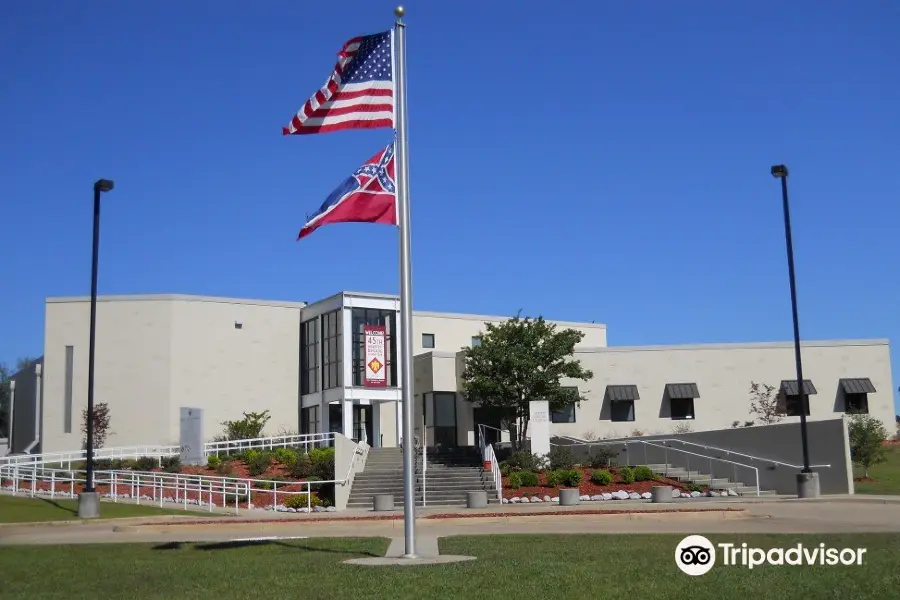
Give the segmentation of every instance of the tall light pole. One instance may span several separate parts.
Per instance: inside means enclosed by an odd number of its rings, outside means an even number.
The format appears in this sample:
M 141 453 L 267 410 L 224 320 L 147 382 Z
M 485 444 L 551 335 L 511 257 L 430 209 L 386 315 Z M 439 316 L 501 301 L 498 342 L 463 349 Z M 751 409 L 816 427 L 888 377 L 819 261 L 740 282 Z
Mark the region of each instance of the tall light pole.
M 803 381 L 795 274 L 791 225 L 787 186 L 788 170 L 785 165 L 775 165 L 771 167 L 771 175 L 781 181 L 785 235 L 788 264 L 792 311 L 795 359 L 797 380 L 797 392 L 800 398 L 800 425 L 803 460 L 803 468 L 797 476 L 798 492 L 798 497 L 817 497 L 819 493 L 818 474 L 811 472 L 809 456 L 807 422 L 808 398 Z
M 79 496 L 78 507 L 78 517 L 83 518 L 95 518 L 99 516 L 99 496 L 94 489 L 94 454 L 93 450 L 94 434 L 94 378 L 96 311 L 98 268 L 100 218 L 100 201 L 101 193 L 111 191 L 114 186 L 113 180 L 99 179 L 94 183 L 92 269 L 89 342 L 88 382 L 87 405 L 86 438 L 86 480 L 84 489 Z

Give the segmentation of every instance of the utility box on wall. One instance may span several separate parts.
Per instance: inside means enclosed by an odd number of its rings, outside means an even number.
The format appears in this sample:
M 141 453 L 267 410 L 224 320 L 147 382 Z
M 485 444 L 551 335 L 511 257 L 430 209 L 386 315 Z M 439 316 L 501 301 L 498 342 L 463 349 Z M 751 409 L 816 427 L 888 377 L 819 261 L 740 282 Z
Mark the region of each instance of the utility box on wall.
M 202 465 L 206 463 L 202 427 L 202 419 L 203 413 L 202 409 L 181 407 L 180 412 L 180 460 L 183 465 Z

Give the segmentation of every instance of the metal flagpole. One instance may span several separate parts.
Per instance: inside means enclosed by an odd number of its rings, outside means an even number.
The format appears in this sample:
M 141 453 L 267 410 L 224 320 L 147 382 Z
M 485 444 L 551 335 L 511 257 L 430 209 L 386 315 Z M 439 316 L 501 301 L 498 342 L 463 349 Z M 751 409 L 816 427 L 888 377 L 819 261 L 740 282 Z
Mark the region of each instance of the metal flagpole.
M 412 319 L 411 246 L 410 223 L 406 90 L 405 24 L 401 21 L 405 11 L 401 5 L 394 10 L 397 18 L 394 34 L 395 71 L 393 75 L 395 82 L 395 112 L 396 146 L 395 158 L 397 182 L 399 241 L 401 379 L 403 459 L 405 558 L 415 558 L 415 450 L 413 442 L 413 400 Z

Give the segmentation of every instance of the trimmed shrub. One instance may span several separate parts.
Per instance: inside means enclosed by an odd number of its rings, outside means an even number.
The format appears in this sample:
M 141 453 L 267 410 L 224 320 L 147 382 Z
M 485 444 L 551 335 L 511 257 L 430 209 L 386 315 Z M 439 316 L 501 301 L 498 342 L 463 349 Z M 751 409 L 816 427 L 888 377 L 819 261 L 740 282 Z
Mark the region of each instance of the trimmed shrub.
M 635 475 L 634 470 L 627 466 L 618 469 L 618 473 L 622 480 L 622 483 L 631 484 L 635 482 Z
M 311 459 L 308 454 L 298 455 L 294 463 L 290 468 L 290 476 L 295 479 L 303 479 L 309 476 L 313 473 L 313 464 Z
M 207 467 L 210 469 L 216 469 L 222 461 L 218 456 L 214 455 L 209 455 L 207 458 Z
M 258 450 L 254 449 L 250 449 L 245 451 L 240 454 L 239 458 L 248 465 L 252 462 L 260 457 L 262 453 Z
M 149 471 L 158 466 L 159 462 L 156 458 L 145 456 L 143 456 L 138 458 L 135 462 L 134 469 L 140 471 Z
M 614 478 L 611 472 L 607 470 L 603 469 L 597 469 L 591 472 L 591 480 L 594 484 L 602 486 L 607 486 L 612 484 Z
M 278 463 L 287 468 L 291 468 L 298 458 L 298 454 L 294 449 L 284 448 L 277 448 L 274 452 L 274 458 Z
M 500 464 L 500 472 L 502 477 L 508 477 L 511 472 L 511 468 L 505 462 Z
M 269 468 L 271 464 L 271 456 L 267 453 L 260 453 L 256 456 L 254 456 L 253 460 L 247 463 L 248 473 L 251 476 L 259 476 L 264 474 Z
M 256 489 L 268 490 L 272 490 L 274 486 L 273 482 L 267 481 L 260 481 L 253 484 Z
M 528 471 L 533 472 L 542 470 L 545 462 L 543 458 L 527 452 L 522 451 L 513 452 L 504 462 L 509 466 L 511 471 Z
M 310 483 L 310 489 L 314 491 L 320 489 L 324 484 L 313 483 L 315 482 L 319 482 L 323 480 L 319 477 L 314 475 L 310 475 L 312 476 L 307 477 L 305 481 Z
M 113 461 L 109 459 L 99 459 L 94 461 L 95 469 L 100 470 L 109 470 L 113 468 Z
M 551 450 L 548 456 L 549 466 L 551 470 L 568 470 L 573 468 L 577 461 L 574 452 L 567 446 L 554 446 Z
M 322 500 L 315 495 L 311 495 L 308 499 L 306 494 L 295 494 L 288 497 L 284 504 L 285 507 L 298 509 L 302 508 L 321 506 L 323 505 Z
M 643 466 L 637 466 L 634 470 L 634 475 L 635 481 L 639 482 L 646 481 L 651 481 L 655 479 L 654 474 L 651 469 L 647 466 L 641 465 Z
M 233 474 L 233 466 L 231 460 L 224 460 L 219 462 L 215 469 L 217 474 L 224 477 L 231 477 Z
M 608 468 L 616 464 L 619 454 L 617 451 L 607 447 L 602 447 L 592 453 L 589 461 L 592 468 Z
M 526 487 L 535 487 L 540 485 L 540 480 L 537 474 L 530 471 L 520 471 L 516 474 L 518 474 L 522 485 Z
M 552 487 L 564 486 L 565 487 L 575 487 L 579 486 L 582 480 L 582 476 L 581 472 L 571 469 L 559 469 L 559 470 L 549 472 L 547 478 L 548 484 Z
M 182 468 L 181 460 L 179 456 L 173 456 L 171 457 L 166 457 L 162 459 L 162 465 L 166 473 L 180 473 Z
M 323 480 L 333 480 L 335 477 L 335 459 L 334 448 L 328 448 L 324 449 L 314 449 L 309 452 L 309 457 L 312 462 L 313 469 L 312 473 Z
M 522 487 L 521 472 L 512 472 L 508 477 L 506 487 L 509 489 L 518 489 Z

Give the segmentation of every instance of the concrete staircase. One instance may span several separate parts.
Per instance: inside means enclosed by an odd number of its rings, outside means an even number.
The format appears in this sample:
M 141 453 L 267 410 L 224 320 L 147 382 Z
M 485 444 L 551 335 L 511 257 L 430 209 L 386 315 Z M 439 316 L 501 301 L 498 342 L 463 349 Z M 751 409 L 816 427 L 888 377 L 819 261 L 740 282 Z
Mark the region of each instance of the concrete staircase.
M 755 485 L 747 485 L 741 482 L 734 482 L 726 478 L 714 478 L 699 471 L 685 469 L 669 464 L 649 464 L 648 467 L 655 473 L 682 482 L 706 486 L 710 489 L 718 491 L 733 490 L 740 496 L 757 496 L 757 489 Z M 773 490 L 760 490 L 759 496 L 774 496 L 778 493 Z
M 489 503 L 500 504 L 490 472 L 484 472 L 477 450 L 473 448 L 456 448 L 447 450 L 428 449 L 425 487 L 425 506 L 465 506 L 467 491 L 487 491 Z M 377 494 L 393 494 L 396 507 L 403 508 L 403 457 L 401 448 L 374 448 L 369 451 L 364 470 L 355 476 L 347 506 L 350 509 L 371 509 L 373 505 L 373 496 Z M 423 507 L 423 482 L 421 453 L 416 458 L 416 477 L 415 496 L 416 506 Z

